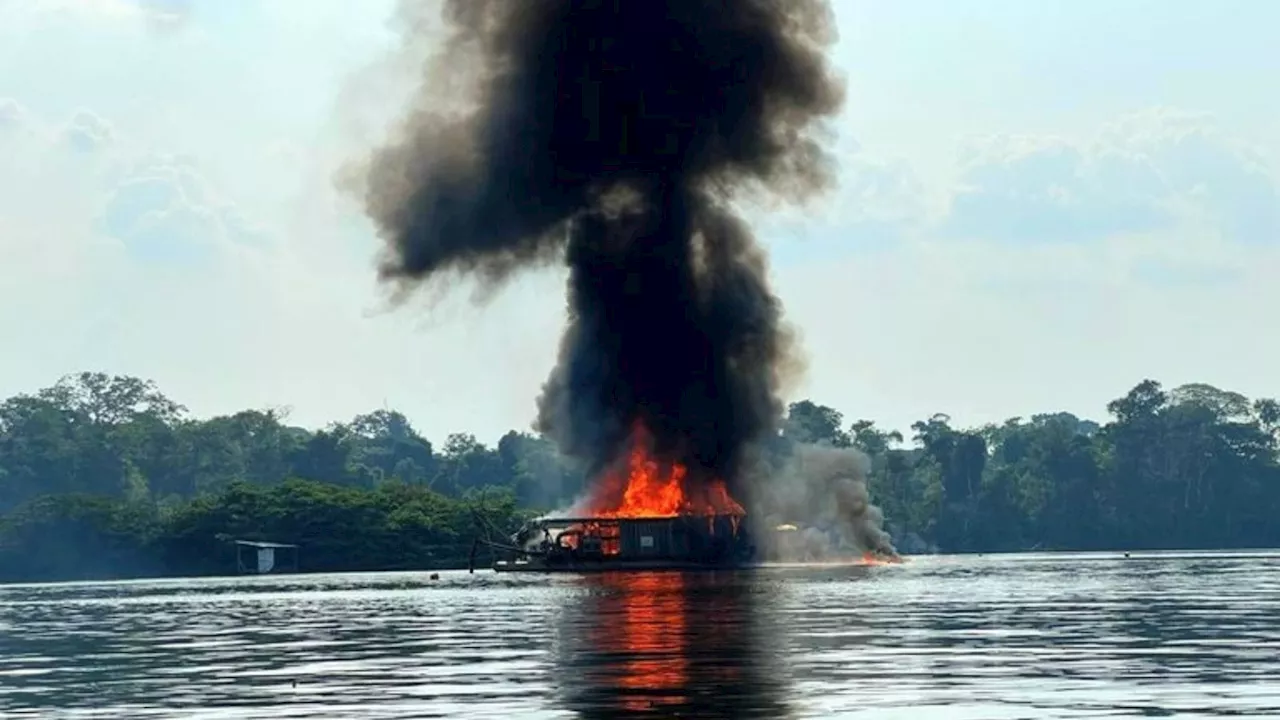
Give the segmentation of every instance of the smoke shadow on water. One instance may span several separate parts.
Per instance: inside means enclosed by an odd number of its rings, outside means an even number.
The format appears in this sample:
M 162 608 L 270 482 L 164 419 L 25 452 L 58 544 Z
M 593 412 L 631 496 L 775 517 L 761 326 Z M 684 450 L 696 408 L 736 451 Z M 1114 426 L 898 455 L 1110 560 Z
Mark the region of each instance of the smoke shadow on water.
M 583 592 L 559 610 L 555 678 L 563 707 L 585 718 L 672 717 L 695 718 L 783 718 L 793 714 L 785 701 L 788 681 L 777 650 L 782 646 L 775 634 L 778 624 L 770 618 L 769 590 L 740 572 L 654 572 L 630 574 L 604 574 L 582 577 Z

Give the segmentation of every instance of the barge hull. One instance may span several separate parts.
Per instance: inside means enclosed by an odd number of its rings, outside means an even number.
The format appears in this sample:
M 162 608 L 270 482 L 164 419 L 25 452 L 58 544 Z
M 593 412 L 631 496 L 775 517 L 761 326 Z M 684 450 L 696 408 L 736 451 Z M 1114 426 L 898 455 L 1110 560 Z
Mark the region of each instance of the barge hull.
M 518 532 L 505 547 L 505 555 L 492 565 L 499 572 L 614 572 L 664 570 L 703 570 L 730 569 L 752 566 L 756 554 L 741 516 L 716 515 L 712 516 L 681 516 L 665 518 L 543 518 L 529 523 Z
M 503 573 L 580 573 L 676 571 L 714 571 L 756 569 L 763 566 L 755 561 L 714 564 L 698 562 L 672 560 L 597 562 L 586 562 L 549 565 L 541 562 L 502 561 L 494 562 L 493 571 Z

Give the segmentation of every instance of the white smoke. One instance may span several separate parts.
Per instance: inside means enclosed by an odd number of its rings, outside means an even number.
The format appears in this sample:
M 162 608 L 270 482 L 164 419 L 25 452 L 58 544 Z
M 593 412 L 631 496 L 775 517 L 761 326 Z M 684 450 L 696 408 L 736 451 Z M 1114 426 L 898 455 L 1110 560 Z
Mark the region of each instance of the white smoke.
M 845 559 L 869 554 L 896 559 L 897 553 L 889 535 L 883 528 L 883 513 L 871 503 L 866 481 L 870 468 L 869 458 L 857 449 L 795 443 L 787 461 L 781 470 L 761 475 L 754 484 L 753 496 L 763 515 L 763 522 L 756 526 L 767 552 L 774 559 L 788 561 L 811 561 Z

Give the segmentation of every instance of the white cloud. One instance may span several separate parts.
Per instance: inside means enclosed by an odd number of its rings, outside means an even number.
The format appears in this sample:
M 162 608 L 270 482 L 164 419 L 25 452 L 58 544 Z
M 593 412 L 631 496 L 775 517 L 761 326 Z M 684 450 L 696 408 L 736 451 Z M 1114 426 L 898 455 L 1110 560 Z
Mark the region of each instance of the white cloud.
M 264 240 L 261 232 L 252 228 L 229 201 L 220 199 L 200 172 L 197 163 L 191 158 L 168 156 L 152 156 L 144 159 L 125 170 L 107 199 L 97 225 L 102 233 L 122 241 L 132 254 L 147 261 L 188 263 L 193 266 L 218 260 L 218 255 L 232 249 L 221 245 L 256 245 Z
M 189 14 L 191 2 L 187 0 L 13 0 L 11 11 L 15 15 L 20 12 L 30 16 L 42 15 L 60 20 L 71 18 L 87 21 L 144 21 L 163 27 L 179 23 Z
M 271 260 L 267 254 L 227 250 L 209 251 L 210 244 L 240 242 L 247 234 L 233 207 L 219 201 L 194 166 L 169 159 L 132 158 L 126 149 L 111 146 L 114 131 L 106 120 L 82 110 L 65 123 L 44 123 L 23 109 L 27 121 L 21 138 L 13 138 L 12 127 L 0 140 L 6 162 L 0 165 L 0 248 L 6 261 L 0 276 L 0 331 L 24 351 L 5 354 L 8 393 L 29 389 L 36 377 L 47 383 L 49 371 L 69 372 L 115 350 L 118 336 L 113 329 L 148 324 L 147 315 L 136 307 L 140 301 L 174 309 L 182 307 L 174 296 L 196 299 L 196 292 L 210 293 L 201 302 L 215 303 L 219 285 Z M 175 270 L 167 260 L 185 255 L 199 258 L 198 266 Z M 171 331 L 151 325 L 151 343 L 163 342 Z
M 880 253 L 824 257 L 778 270 L 778 288 L 812 355 L 807 392 L 850 413 L 902 426 L 937 411 L 951 412 L 961 423 L 999 421 L 1009 416 L 1059 408 L 1101 417 L 1104 404 L 1147 376 L 1171 383 L 1206 381 L 1256 395 L 1275 395 L 1273 359 L 1280 356 L 1280 341 L 1265 332 L 1280 301 L 1277 185 L 1259 149 L 1219 131 L 1208 116 L 1155 109 L 1123 117 L 1084 140 L 1050 136 L 999 136 L 972 147 L 962 159 L 963 180 L 948 211 Z
M 1211 117 L 1159 108 L 1128 115 L 1103 128 L 1095 137 L 1084 141 L 1048 136 L 994 136 L 974 142 L 963 153 L 960 185 L 953 196 L 944 231 L 961 236 L 1020 243 L 1096 241 L 1127 234 L 1176 233 L 1177 229 L 1194 224 L 1237 242 L 1280 242 L 1280 187 L 1259 150 L 1220 133 Z
M 81 110 L 76 113 L 60 131 L 62 140 L 75 150 L 86 153 L 92 153 L 103 150 L 112 140 L 113 131 L 109 123 L 91 112 Z
M 27 110 L 13 98 L 0 98 L 0 132 L 12 132 L 27 125 L 29 121 L 27 117 Z

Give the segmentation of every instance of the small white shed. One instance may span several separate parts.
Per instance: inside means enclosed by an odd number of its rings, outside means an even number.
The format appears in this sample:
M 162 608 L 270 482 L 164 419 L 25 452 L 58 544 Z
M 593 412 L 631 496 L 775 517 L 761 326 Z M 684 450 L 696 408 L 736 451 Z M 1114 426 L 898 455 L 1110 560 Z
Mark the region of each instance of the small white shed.
M 293 544 L 243 540 L 235 540 L 237 564 L 239 573 L 262 574 L 277 572 L 296 572 L 298 568 L 298 546 Z M 283 556 L 284 563 L 279 562 L 278 555 Z

